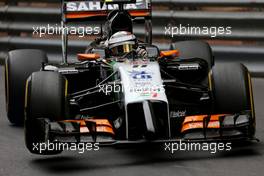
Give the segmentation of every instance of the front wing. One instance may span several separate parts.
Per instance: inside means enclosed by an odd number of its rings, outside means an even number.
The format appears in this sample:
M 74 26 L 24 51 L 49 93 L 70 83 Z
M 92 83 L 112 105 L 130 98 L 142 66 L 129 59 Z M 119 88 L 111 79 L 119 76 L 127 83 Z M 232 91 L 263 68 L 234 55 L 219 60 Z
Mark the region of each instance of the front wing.
M 68 120 L 57 122 L 48 122 L 46 132 L 48 132 L 48 138 L 45 140 L 60 142 L 77 142 L 75 143 L 83 142 L 92 143 L 97 142 L 102 145 L 134 144 L 141 143 L 146 143 L 175 142 L 179 141 L 192 142 L 192 141 L 199 142 L 227 141 L 242 140 L 254 140 L 254 123 L 251 116 L 249 112 L 244 112 L 246 113 L 234 114 L 199 115 L 193 116 L 186 116 L 181 126 L 180 135 L 173 136 L 169 138 L 165 138 L 161 139 L 157 138 L 153 138 L 152 140 L 146 139 L 133 140 L 121 139 L 116 138 L 115 130 L 109 120 L 105 118 L 93 118 L 74 120 Z

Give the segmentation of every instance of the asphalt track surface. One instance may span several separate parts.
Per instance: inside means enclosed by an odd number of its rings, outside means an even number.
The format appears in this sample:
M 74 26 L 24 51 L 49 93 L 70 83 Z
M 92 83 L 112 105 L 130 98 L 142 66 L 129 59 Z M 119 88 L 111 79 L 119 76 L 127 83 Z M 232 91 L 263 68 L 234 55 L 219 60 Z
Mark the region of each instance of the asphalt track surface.
M 164 146 L 142 146 L 126 148 L 102 148 L 98 151 L 88 152 L 81 154 L 75 151 L 66 151 L 59 155 L 51 156 L 42 156 L 30 154 L 25 147 L 24 142 L 23 127 L 17 127 L 10 125 L 6 117 L 4 91 L 4 69 L 0 66 L 0 176 L 23 176 L 36 175 L 40 176 L 45 175 L 102 175 L 124 176 L 129 175 L 133 176 L 137 175 L 156 176 L 164 175 L 173 176 L 177 175 L 184 176 L 212 176 L 216 175 L 231 176 L 247 176 L 254 175 L 258 176 L 263 175 L 264 171 L 264 115 L 264 79 L 258 78 L 253 79 L 253 84 L 257 122 L 257 137 L 262 141 L 259 143 L 255 143 L 248 145 L 241 145 L 234 147 L 228 152 L 218 152 L 215 154 L 210 154 L 210 152 L 188 152 L 178 151 L 172 155 L 164 151 Z

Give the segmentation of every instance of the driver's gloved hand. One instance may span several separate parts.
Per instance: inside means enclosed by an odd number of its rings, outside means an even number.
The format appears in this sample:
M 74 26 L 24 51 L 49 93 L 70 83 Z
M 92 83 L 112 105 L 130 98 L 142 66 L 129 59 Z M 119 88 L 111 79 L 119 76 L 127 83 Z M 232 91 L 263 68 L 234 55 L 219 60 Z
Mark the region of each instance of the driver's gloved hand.
M 146 50 L 147 49 L 141 48 L 143 47 L 138 47 L 136 50 L 137 55 L 142 57 L 146 58 L 148 54 Z

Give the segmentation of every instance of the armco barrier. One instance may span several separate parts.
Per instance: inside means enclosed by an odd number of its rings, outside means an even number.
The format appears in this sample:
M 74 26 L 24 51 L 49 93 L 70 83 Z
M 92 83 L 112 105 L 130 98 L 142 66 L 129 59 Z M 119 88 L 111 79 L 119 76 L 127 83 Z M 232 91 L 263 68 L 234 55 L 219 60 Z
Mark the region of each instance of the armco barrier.
M 264 5 L 264 0 L 175 0 L 152 0 L 154 8 L 153 13 L 153 38 L 162 49 L 169 49 L 171 43 L 181 40 L 190 40 L 197 39 L 210 40 L 212 39 L 222 41 L 220 45 L 211 45 L 216 56 L 216 60 L 224 60 L 232 61 L 240 60 L 251 64 L 256 62 L 260 63 L 264 62 L 264 49 L 262 49 L 264 41 L 264 13 L 263 9 Z M 32 26 L 44 26 L 48 24 L 54 26 L 60 23 L 60 11 L 59 6 L 60 0 L 14 0 L 10 1 L 6 1 L 5 5 L 0 6 L 0 32 L 7 35 L 0 35 L 0 58 L 4 58 L 8 50 L 23 48 L 37 48 L 45 50 L 52 60 L 60 56 L 61 50 L 60 45 L 61 43 L 59 39 L 46 39 L 31 37 L 33 30 Z M 168 36 L 164 36 L 165 32 L 165 25 L 177 26 L 180 24 L 200 27 L 205 26 L 232 26 L 232 35 L 219 35 L 213 38 L 209 35 L 200 35 L 194 34 L 182 35 L 178 35 L 172 38 Z M 74 40 L 69 42 L 70 50 L 70 58 L 73 58 L 73 54 L 83 50 L 90 42 Z M 249 9 L 241 11 L 204 11 L 203 6 L 210 7 L 239 7 Z M 43 3 L 47 3 L 49 8 L 41 6 L 20 6 L 21 2 L 30 3 L 28 2 Z M 139 36 L 144 36 L 144 32 L 141 27 L 135 25 L 134 32 Z M 231 41 L 239 41 L 244 45 L 233 43 Z M 166 43 L 163 43 L 160 39 L 166 39 Z M 87 22 L 88 25 L 95 25 L 93 24 Z M 261 71 L 260 67 L 256 71 Z M 251 44 L 249 46 L 245 43 Z

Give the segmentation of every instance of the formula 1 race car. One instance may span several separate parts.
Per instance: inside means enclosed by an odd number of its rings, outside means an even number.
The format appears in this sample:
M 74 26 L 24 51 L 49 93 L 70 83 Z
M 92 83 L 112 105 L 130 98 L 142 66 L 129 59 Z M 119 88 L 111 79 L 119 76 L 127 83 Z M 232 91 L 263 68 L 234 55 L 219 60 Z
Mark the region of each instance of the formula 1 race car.
M 38 154 L 58 154 L 61 150 L 47 150 L 42 153 L 34 149 L 34 143 L 57 142 L 82 142 L 93 143 L 97 142 L 101 145 L 116 145 L 120 144 L 179 141 L 226 141 L 254 139 L 255 129 L 255 122 L 254 105 L 250 73 L 244 65 L 237 63 L 215 63 L 211 48 L 205 41 L 183 41 L 174 43 L 169 51 L 160 51 L 158 47 L 152 44 L 151 19 L 151 0 L 135 0 L 77 1 L 64 0 L 62 6 L 62 23 L 65 27 L 69 21 L 94 19 L 105 21 L 103 34 L 88 46 L 85 52 L 77 54 L 76 62 L 70 64 L 67 60 L 67 33 L 62 33 L 63 43 L 63 61 L 58 64 L 50 64 L 44 51 L 34 49 L 9 51 L 5 66 L 7 113 L 10 122 L 17 125 L 24 123 L 26 145 L 30 152 Z M 145 41 L 140 41 L 133 33 L 133 24 L 137 20 L 145 24 L 146 36 Z

